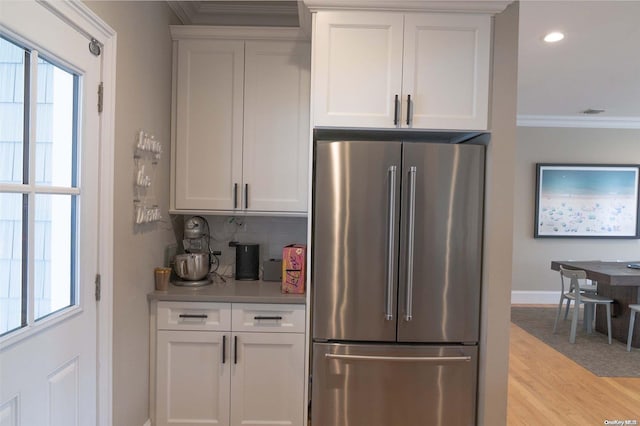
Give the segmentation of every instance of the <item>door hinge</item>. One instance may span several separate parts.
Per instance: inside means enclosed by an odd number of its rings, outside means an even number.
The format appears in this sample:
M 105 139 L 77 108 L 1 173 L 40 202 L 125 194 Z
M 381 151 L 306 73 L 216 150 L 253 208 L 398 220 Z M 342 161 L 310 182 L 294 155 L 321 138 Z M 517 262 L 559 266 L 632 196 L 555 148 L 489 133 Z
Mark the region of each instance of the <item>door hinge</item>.
M 96 301 L 100 301 L 101 297 L 101 276 L 100 274 L 96 274 L 95 281 L 95 299 Z
M 100 114 L 103 110 L 103 97 L 104 87 L 103 82 L 100 82 L 98 89 L 98 111 Z

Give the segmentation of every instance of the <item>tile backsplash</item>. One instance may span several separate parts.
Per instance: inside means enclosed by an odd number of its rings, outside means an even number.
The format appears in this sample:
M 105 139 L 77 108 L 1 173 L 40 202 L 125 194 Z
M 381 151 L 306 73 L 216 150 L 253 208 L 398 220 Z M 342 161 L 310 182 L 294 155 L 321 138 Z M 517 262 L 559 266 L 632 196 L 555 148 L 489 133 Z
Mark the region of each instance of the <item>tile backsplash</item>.
M 282 259 L 282 250 L 285 245 L 296 243 L 306 244 L 307 236 L 307 219 L 296 217 L 210 216 L 204 216 L 207 220 L 210 228 L 211 238 L 211 249 L 221 251 L 219 273 L 228 276 L 233 275 L 235 260 L 235 247 L 229 247 L 229 241 L 235 241 L 241 243 L 256 243 L 260 245 L 260 266 L 262 270 L 262 261 L 273 258 Z

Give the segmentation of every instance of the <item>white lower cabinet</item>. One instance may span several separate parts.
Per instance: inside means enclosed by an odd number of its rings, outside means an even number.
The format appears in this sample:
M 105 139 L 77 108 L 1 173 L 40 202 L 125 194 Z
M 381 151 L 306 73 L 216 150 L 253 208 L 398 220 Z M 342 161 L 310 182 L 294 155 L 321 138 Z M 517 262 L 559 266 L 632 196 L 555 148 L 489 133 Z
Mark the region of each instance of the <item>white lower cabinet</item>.
M 289 425 L 293 426 L 302 425 L 303 407 L 303 386 L 302 373 L 304 369 L 304 335 L 293 333 L 239 333 L 233 335 L 236 340 L 235 351 L 237 359 L 232 368 L 231 381 L 231 425 L 238 426 Z
M 175 331 L 159 330 L 158 334 L 157 347 L 157 382 L 156 425 L 229 425 L 230 413 L 230 401 L 229 384 L 230 376 L 229 359 L 223 359 L 223 341 L 229 339 L 229 335 L 221 332 L 185 331 Z
M 157 302 L 155 331 L 156 352 L 152 359 L 152 369 L 155 363 L 155 393 L 152 398 L 154 426 L 177 425 L 183 426 L 202 425 L 255 426 L 274 425 L 302 426 L 304 417 L 304 306 L 285 304 L 236 304 L 188 302 Z

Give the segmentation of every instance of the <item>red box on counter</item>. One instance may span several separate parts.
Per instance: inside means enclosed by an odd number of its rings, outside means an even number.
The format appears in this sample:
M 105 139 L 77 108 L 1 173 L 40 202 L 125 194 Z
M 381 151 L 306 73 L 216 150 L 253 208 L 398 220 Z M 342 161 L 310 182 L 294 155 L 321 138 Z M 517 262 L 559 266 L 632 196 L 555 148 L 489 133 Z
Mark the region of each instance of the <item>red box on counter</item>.
M 282 264 L 282 284 L 281 289 L 283 293 L 301 294 L 305 292 L 305 281 L 306 245 L 302 244 L 291 244 L 283 247 Z

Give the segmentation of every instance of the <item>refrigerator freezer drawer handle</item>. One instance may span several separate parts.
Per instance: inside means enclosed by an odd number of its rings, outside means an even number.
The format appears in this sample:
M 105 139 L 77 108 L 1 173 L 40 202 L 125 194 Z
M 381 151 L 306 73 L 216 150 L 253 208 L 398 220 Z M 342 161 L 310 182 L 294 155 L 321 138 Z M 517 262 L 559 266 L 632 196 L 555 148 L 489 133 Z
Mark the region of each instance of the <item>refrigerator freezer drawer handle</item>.
M 408 227 L 407 260 L 406 287 L 406 297 L 405 320 L 407 322 L 412 320 L 412 306 L 413 284 L 414 249 L 415 229 L 415 216 L 416 194 L 416 181 L 417 169 L 414 165 L 409 168 L 409 204 Z
M 388 213 L 387 258 L 387 284 L 386 295 L 385 318 L 388 321 L 393 320 L 393 288 L 395 272 L 394 271 L 394 252 L 395 230 L 396 179 L 396 166 L 393 165 L 388 168 L 389 180 L 389 198 Z
M 349 355 L 331 354 L 325 354 L 325 358 L 335 360 L 372 361 L 395 362 L 431 362 L 435 363 L 454 362 L 471 362 L 471 356 L 458 356 L 440 357 L 436 356 L 414 357 L 404 357 L 382 356 Z

